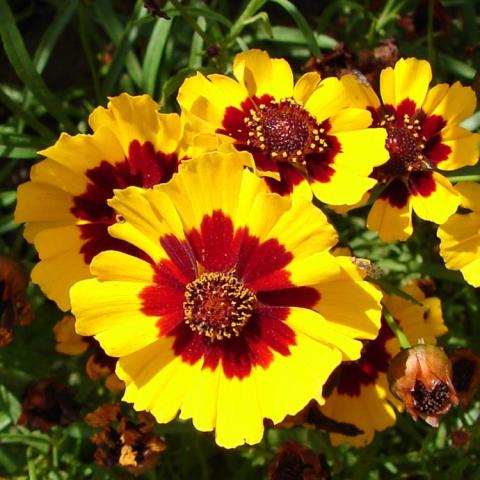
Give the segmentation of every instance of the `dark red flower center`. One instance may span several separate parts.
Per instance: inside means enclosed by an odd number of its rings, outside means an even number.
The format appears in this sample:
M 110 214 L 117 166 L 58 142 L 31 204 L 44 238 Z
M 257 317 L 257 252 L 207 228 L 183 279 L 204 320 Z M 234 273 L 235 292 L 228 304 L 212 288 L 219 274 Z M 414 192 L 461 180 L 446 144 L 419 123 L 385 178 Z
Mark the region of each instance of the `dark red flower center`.
M 390 180 L 392 177 L 403 176 L 411 172 L 417 172 L 431 169 L 429 162 L 424 153 L 426 139 L 422 132 L 420 121 L 405 114 L 400 125 L 397 122 L 393 115 L 387 115 L 381 123 L 387 130 L 387 134 L 386 147 L 390 154 L 390 160 L 384 165 L 375 169 L 373 176 L 380 181 Z
M 231 273 L 212 272 L 203 274 L 198 278 L 186 286 L 185 299 L 183 305 L 185 320 L 192 330 L 213 340 L 220 340 L 234 336 L 238 336 L 250 318 L 256 304 L 256 298 L 253 292 L 244 286 L 242 282 Z
M 325 150 L 327 143 L 324 137 L 325 129 L 321 127 L 311 115 L 292 99 L 286 99 L 279 102 L 272 100 L 267 103 L 260 103 L 258 107 L 250 109 L 249 113 L 244 119 L 248 132 L 247 145 L 265 152 L 273 159 L 277 159 L 305 164 L 305 154 L 315 152 L 321 153 Z
M 428 415 L 433 415 L 442 411 L 449 401 L 450 392 L 447 384 L 440 381 L 435 385 L 433 389 L 429 390 L 425 386 L 420 380 L 416 380 L 412 395 L 414 399 L 414 408 L 419 412 Z
M 216 132 L 231 137 L 237 149 L 241 151 L 247 150 L 254 156 L 256 167 L 262 171 L 275 172 L 280 174 L 280 181 L 269 179 L 270 188 L 280 194 L 291 193 L 293 186 L 301 182 L 306 176 L 321 182 L 328 182 L 334 171 L 331 167 L 335 155 L 342 150 L 337 138 L 329 133 L 331 126 L 327 119 L 320 123 L 291 97 L 278 101 L 266 94 L 260 97 L 250 97 L 240 104 L 240 108 L 231 106 L 226 109 L 221 128 Z

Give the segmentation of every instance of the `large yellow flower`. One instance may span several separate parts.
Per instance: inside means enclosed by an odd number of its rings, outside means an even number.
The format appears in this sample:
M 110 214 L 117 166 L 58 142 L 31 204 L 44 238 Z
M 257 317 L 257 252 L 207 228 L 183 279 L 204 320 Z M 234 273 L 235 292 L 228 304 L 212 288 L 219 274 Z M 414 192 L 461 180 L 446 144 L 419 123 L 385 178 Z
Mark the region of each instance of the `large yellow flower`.
M 150 187 L 158 183 L 168 181 L 177 169 L 179 158 L 179 144 L 181 129 L 179 116 L 175 114 L 160 114 L 156 103 L 146 95 L 134 97 L 124 94 L 111 98 L 107 108 L 97 107 L 88 119 L 94 134 L 62 135 L 54 145 L 40 152 L 48 157 L 31 168 L 31 181 L 19 186 L 15 216 L 16 222 L 27 222 L 24 234 L 28 241 L 34 243 L 41 260 L 32 271 L 32 280 L 40 286 L 47 296 L 56 302 L 62 310 L 68 310 L 70 306 L 68 295 L 69 288 L 77 281 L 90 276 L 88 265 L 93 257 L 102 250 L 109 249 L 126 250 L 133 253 L 131 245 L 108 236 L 107 227 L 115 221 L 114 212 L 107 204 L 107 200 L 113 196 L 113 189 L 135 186 Z
M 258 173 L 266 177 L 271 190 L 281 194 L 291 193 L 296 185 L 307 178 L 316 197 L 329 204 L 352 204 L 359 201 L 364 193 L 377 182 L 368 176 L 374 167 L 386 161 L 388 157 L 385 147 L 386 131 L 382 128 L 368 129 L 372 122 L 371 114 L 363 108 L 348 108 L 349 100 L 342 83 L 336 78 L 321 79 L 317 72 L 304 74 L 295 84 L 290 66 L 284 59 L 271 59 L 265 51 L 251 50 L 235 56 L 232 71 L 237 80 L 218 74 L 205 76 L 200 73 L 186 80 L 179 90 L 178 100 L 186 117 L 186 136 L 190 144 L 199 149 L 213 150 L 229 145 L 240 151 L 251 152 Z
M 278 424 L 287 414 L 298 412 L 312 397 L 321 402 L 321 387 L 342 358 L 358 359 L 362 343 L 357 338 L 375 338 L 380 322 L 380 292 L 362 279 L 360 271 L 345 257 L 335 257 L 327 251 L 337 242 L 337 236 L 324 215 L 305 198 L 296 201 L 270 193 L 264 181 L 243 167 L 245 153 L 213 153 L 184 162 L 172 180 L 151 190 L 133 187 L 116 193 L 110 203 L 121 221 L 108 229 L 115 238 L 129 242 L 145 253 L 144 259 L 116 251 L 103 252 L 94 258 L 90 269 L 96 278 L 79 282 L 71 290 L 72 309 L 76 317 L 78 334 L 95 336 L 108 355 L 119 357 L 116 373 L 126 384 L 125 401 L 133 403 L 136 410 L 149 410 L 160 423 L 171 421 L 179 412 L 182 419 L 192 418 L 194 426 L 201 431 L 215 430 L 218 444 L 227 447 L 260 442 L 265 417 Z
M 475 287 L 480 287 L 480 185 L 475 183 L 463 182 L 455 186 L 460 196 L 461 206 L 470 211 L 469 213 L 463 213 L 455 214 L 439 227 L 437 234 L 440 239 L 440 253 L 449 269 L 457 270 L 461 271 L 466 281 Z
M 335 371 L 325 389 L 326 403 L 321 409 L 322 413 L 338 422 L 352 424 L 364 433 L 354 436 L 348 436 L 337 433 L 330 434 L 331 440 L 334 445 L 346 443 L 356 446 L 364 446 L 372 441 L 375 431 L 381 431 L 395 424 L 396 416 L 393 405 L 400 406 L 389 390 L 386 372 L 390 361 L 400 350 L 400 345 L 383 318 L 379 335 L 374 341 L 365 341 L 361 357 L 358 361 L 342 363 Z M 427 344 L 436 344 L 436 338 L 447 331 L 443 321 L 440 300 L 435 297 L 427 297 L 416 281 L 404 286 L 403 290 L 419 301 L 421 306 L 395 295 L 386 296 L 384 303 L 412 344 L 423 338 Z
M 371 87 L 362 83 L 353 75 L 347 75 L 341 79 L 351 97 L 353 106 L 368 107 L 374 118 L 373 126 L 385 126 L 388 133 L 386 146 L 390 154 L 388 162 L 374 170 L 372 175 L 384 188 L 374 203 L 368 218 L 368 228 L 378 231 L 383 241 L 404 240 L 412 234 L 412 210 L 422 219 L 441 224 L 454 213 L 459 204 L 459 199 L 451 184 L 437 169 L 449 171 L 477 163 L 479 136 L 459 127 L 459 123 L 474 112 L 476 104 L 475 92 L 469 87 L 463 87 L 458 82 L 450 86 L 441 83 L 428 90 L 432 75 L 428 61 L 409 58 L 399 60 L 394 68 L 388 67 L 381 72 L 380 83 L 381 101 Z

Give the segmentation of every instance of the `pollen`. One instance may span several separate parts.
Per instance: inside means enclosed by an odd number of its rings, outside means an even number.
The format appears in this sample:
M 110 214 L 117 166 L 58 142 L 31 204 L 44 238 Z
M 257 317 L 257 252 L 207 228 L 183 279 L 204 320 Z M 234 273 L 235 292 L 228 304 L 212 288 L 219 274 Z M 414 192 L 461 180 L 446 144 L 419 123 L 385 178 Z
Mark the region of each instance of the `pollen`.
M 309 114 L 305 109 L 292 98 L 287 98 L 277 101 L 272 99 L 264 102 L 256 101 L 255 108 L 244 109 L 245 117 L 242 121 L 246 128 L 243 142 L 253 149 L 262 151 L 272 159 L 279 161 L 283 161 L 295 163 L 299 162 L 304 163 L 305 156 L 311 153 L 322 153 L 328 146 L 327 138 L 325 134 L 325 128 L 321 128 L 314 117 Z M 237 137 L 237 135 L 224 130 L 227 135 Z
M 380 181 L 388 181 L 394 177 L 403 176 L 413 172 L 417 172 L 426 170 L 425 165 L 430 165 L 428 158 L 424 153 L 426 138 L 422 133 L 422 129 L 419 120 L 411 117 L 405 113 L 400 121 L 392 115 L 388 115 L 380 124 L 386 128 L 387 134 L 387 138 L 385 146 L 390 154 L 390 159 L 383 165 L 373 170 L 373 176 Z
M 253 314 L 257 301 L 254 293 L 250 290 L 231 272 L 226 273 L 216 272 L 209 272 L 203 274 L 187 285 L 185 293 L 185 300 L 183 304 L 185 323 L 195 332 L 206 337 L 212 341 L 238 337 Z

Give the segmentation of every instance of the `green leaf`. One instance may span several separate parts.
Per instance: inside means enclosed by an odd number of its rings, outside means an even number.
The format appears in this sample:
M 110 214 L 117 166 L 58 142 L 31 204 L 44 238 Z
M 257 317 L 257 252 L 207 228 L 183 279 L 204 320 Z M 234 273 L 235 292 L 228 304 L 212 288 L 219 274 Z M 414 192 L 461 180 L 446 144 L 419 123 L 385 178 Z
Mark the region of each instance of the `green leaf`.
M 61 33 L 62 33 L 74 14 L 78 4 L 78 0 L 67 0 L 69 1 L 60 2 L 55 17 L 43 35 L 37 48 L 34 55 L 33 62 L 37 72 L 42 73 L 49 59 Z
M 188 66 L 193 69 L 199 69 L 202 65 L 202 54 L 204 47 L 204 41 L 202 37 L 196 32 L 194 32 L 192 39 Z M 199 16 L 197 19 L 197 25 L 201 30 L 205 31 L 207 24 L 205 17 Z
M 142 90 L 152 96 L 155 94 L 159 69 L 172 26 L 174 20 L 166 20 L 159 17 L 156 22 L 146 49 L 142 67 Z
M 54 118 L 66 128 L 72 132 L 76 130 L 74 125 L 66 115 L 60 104 L 57 97 L 50 91 L 37 71 L 29 55 L 22 37 L 16 26 L 15 19 L 6 0 L 0 0 L 0 36 L 2 37 L 4 49 L 11 64 L 20 79 L 25 85 Z
M 41 432 L 28 433 L 28 430 L 18 428 L 23 433 L 0 433 L 0 444 L 20 444 L 24 445 L 29 446 L 43 453 L 48 453 L 50 446 L 50 438 L 45 434 L 39 433 Z
M 305 37 L 306 42 L 311 52 L 314 57 L 319 58 L 322 56 L 314 34 L 308 23 L 305 18 L 294 4 L 288 0 L 271 0 L 272 3 L 276 3 L 286 10 L 286 12 L 290 15 L 297 25 L 302 32 Z

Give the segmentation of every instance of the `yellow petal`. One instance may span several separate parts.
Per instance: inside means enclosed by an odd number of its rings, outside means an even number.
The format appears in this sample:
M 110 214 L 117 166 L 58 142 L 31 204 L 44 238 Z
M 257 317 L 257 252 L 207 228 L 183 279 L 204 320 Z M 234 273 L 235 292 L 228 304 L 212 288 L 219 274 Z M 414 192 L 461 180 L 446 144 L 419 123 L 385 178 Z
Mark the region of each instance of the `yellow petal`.
M 367 221 L 367 227 L 371 230 L 377 231 L 381 239 L 386 242 L 398 240 L 405 240 L 409 238 L 413 231 L 411 214 L 412 210 L 412 204 L 408 198 L 406 205 L 400 208 L 392 205 L 388 199 L 377 198 L 370 210 Z
M 320 83 L 321 79 L 319 72 L 307 72 L 301 76 L 294 86 L 294 91 L 293 96 L 296 102 L 302 105 L 304 105 L 312 94 L 318 87 Z
M 90 279 L 76 283 L 70 291 L 72 310 L 76 318 L 76 331 L 81 335 L 95 337 L 109 356 L 124 356 L 141 349 L 157 340 L 159 333 L 156 323 L 158 318 L 144 315 L 141 311 L 142 305 L 140 294 L 148 284 L 137 281 L 111 281 L 103 282 L 96 279 Z
M 456 138 L 450 140 L 448 139 L 442 139 L 442 143 L 448 146 L 451 150 L 447 159 L 438 163 L 438 168 L 444 170 L 454 170 L 462 167 L 475 165 L 478 161 L 479 151 L 478 147 L 480 139 L 480 135 L 471 133 L 468 131 L 460 127 L 455 127 L 455 134 Z
M 362 82 L 360 80 L 356 75 L 352 74 L 341 76 L 341 80 L 348 94 L 350 101 L 350 106 L 360 108 L 372 107 L 376 109 L 381 105 L 378 97 L 370 85 Z
M 455 190 L 447 179 L 438 173 L 434 172 L 432 173 L 435 184 L 435 190 L 428 196 L 414 193 L 411 197 L 411 201 L 413 209 L 420 218 L 440 224 L 444 223 L 456 210 L 460 203 L 460 199 Z
M 304 105 L 305 109 L 315 117 L 318 122 L 321 122 L 337 113 L 348 106 L 349 102 L 348 96 L 341 82 L 336 78 L 331 77 L 322 80 L 319 86 L 310 96 Z
M 461 205 L 465 208 L 467 208 L 473 211 L 480 211 L 480 184 L 472 182 L 460 182 L 455 185 L 455 189 L 460 197 Z

